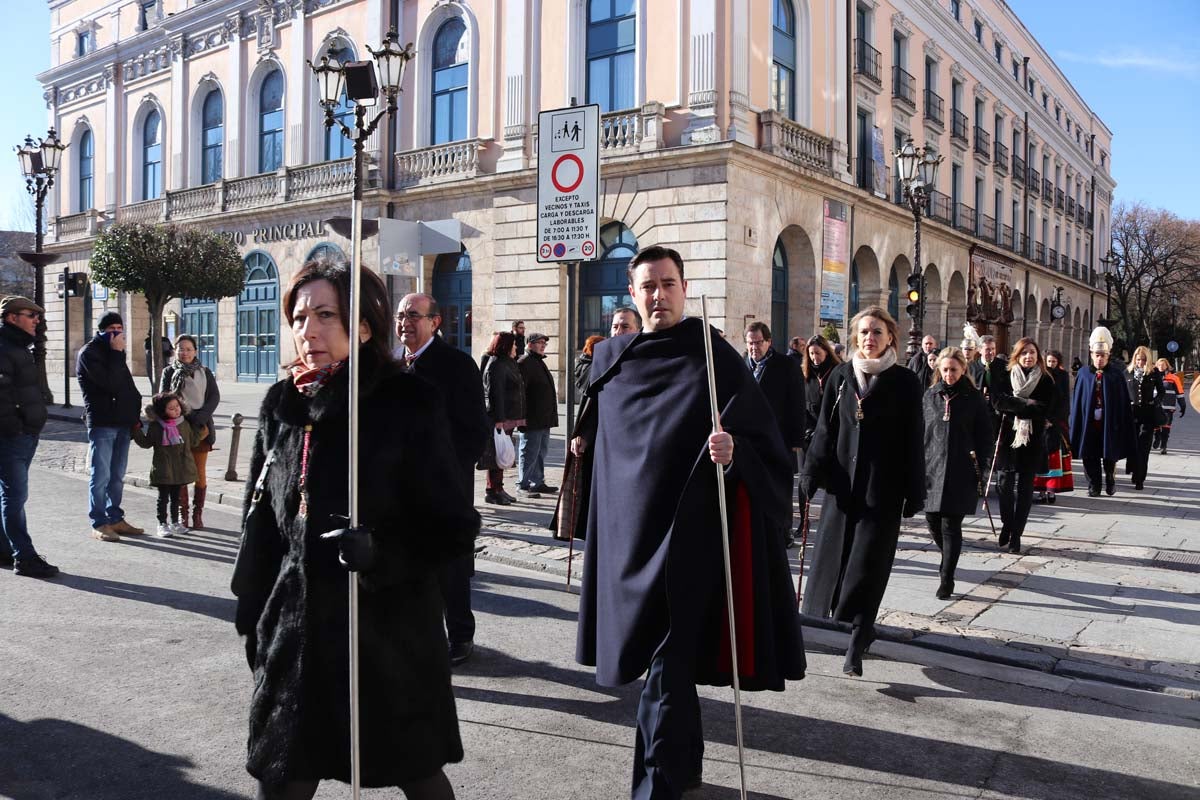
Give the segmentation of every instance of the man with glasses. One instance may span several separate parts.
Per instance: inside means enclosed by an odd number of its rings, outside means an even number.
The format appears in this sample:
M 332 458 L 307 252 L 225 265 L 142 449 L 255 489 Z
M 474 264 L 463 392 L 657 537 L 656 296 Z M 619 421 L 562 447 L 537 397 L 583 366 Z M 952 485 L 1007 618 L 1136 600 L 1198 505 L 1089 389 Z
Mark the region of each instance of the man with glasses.
M 11 568 L 18 575 L 41 578 L 55 577 L 60 570 L 38 554 L 29 535 L 24 507 L 28 496 L 28 471 L 47 417 L 46 401 L 41 392 L 39 374 L 32 352 L 36 329 L 44 310 L 26 297 L 10 296 L 0 300 L 0 509 L 0 522 L 7 545 L 0 539 L 0 566 Z
M 395 352 L 396 358 L 415 374 L 437 387 L 451 427 L 450 434 L 466 496 L 474 497 L 474 465 L 483 452 L 493 427 L 485 411 L 482 383 L 479 372 L 470 356 L 445 342 L 437 333 L 442 320 L 436 300 L 428 294 L 409 294 L 401 299 L 395 317 L 395 331 L 400 342 Z M 472 655 L 475 621 L 471 607 L 470 580 L 474 572 L 474 555 L 470 552 L 441 567 L 439 578 L 444 601 L 451 664 L 460 665 Z

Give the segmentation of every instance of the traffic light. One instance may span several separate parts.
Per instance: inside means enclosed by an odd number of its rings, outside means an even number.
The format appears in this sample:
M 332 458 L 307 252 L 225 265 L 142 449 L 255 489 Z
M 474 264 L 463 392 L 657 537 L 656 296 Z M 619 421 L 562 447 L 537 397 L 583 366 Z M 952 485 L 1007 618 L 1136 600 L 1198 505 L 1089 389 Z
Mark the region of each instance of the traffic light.
M 919 315 L 922 298 L 923 282 L 923 275 L 916 273 L 911 273 L 907 279 L 908 293 L 907 291 L 908 304 L 906 309 L 909 316 L 913 319 L 917 319 Z
M 79 297 L 83 296 L 86 290 L 87 282 L 87 274 L 82 272 L 69 273 L 64 271 L 58 275 L 58 280 L 57 295 L 60 299 L 65 297 Z

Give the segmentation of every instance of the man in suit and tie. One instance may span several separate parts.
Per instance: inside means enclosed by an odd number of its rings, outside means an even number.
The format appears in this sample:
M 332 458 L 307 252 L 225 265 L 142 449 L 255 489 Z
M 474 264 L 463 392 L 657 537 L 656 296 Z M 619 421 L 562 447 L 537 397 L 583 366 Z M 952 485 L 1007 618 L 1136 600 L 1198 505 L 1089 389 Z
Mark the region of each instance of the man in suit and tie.
M 459 467 L 459 474 L 468 496 L 474 497 L 474 466 L 484 449 L 493 427 L 485 411 L 482 382 L 479 370 L 470 356 L 445 342 L 437 333 L 442 318 L 436 300 L 428 294 L 408 294 L 400 300 L 395 318 L 396 333 L 400 343 L 396 350 L 396 357 L 416 374 L 433 384 L 441 393 L 446 414 L 451 426 L 450 435 Z M 470 580 L 474 572 L 474 555 L 466 554 L 442 567 L 439 577 L 444 600 L 451 663 L 455 666 L 466 661 L 472 653 L 475 622 L 471 607 Z

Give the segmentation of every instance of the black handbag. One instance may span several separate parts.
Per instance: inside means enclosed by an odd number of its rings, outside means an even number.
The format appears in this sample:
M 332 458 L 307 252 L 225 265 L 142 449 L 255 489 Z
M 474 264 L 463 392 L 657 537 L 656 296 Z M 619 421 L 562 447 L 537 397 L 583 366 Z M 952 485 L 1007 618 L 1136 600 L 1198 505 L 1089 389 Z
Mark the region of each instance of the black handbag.
M 272 590 L 282 555 L 282 548 L 273 530 L 273 510 L 268 498 L 264 501 L 266 481 L 275 457 L 275 448 L 271 447 L 255 485 L 242 525 L 242 534 L 231 580 L 231 592 L 238 598 L 235 614 L 235 627 L 238 633 L 246 637 L 245 647 L 248 664 L 254 670 L 257 647 L 257 624 Z

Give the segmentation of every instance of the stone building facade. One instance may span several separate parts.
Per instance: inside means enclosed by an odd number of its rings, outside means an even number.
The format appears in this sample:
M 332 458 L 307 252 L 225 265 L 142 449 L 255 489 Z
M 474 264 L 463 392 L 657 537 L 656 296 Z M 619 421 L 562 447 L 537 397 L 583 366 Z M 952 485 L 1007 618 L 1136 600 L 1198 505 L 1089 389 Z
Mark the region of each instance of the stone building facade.
M 315 249 L 350 250 L 323 222 L 349 213 L 351 166 L 345 144 L 327 135 L 308 63 L 329 52 L 362 59 L 391 26 L 417 47 L 394 124 L 382 126 L 367 144 L 366 216 L 459 223 L 460 253 L 411 253 L 426 286 L 447 311 L 443 329 L 452 343 L 478 356 L 491 333 L 518 319 L 550 335 L 549 366 L 565 382 L 565 348 L 580 346 L 625 294 L 624 265 L 637 247 L 669 243 L 685 257 L 692 298 L 707 294 L 714 321 L 735 343 L 748 320 L 768 321 L 779 339 L 816 332 L 826 319 L 843 329 L 855 309 L 876 302 L 898 309 L 898 290 L 912 267 L 912 215 L 898 201 L 890 174 L 895 140 L 909 133 L 948 156 L 923 228 L 929 331 L 953 341 L 968 315 L 1009 341 L 1024 332 L 1076 354 L 1103 303 L 1098 257 L 1106 252 L 1111 135 L 1002 1 L 971 3 L 859 0 L 522 0 L 515 2 L 340 0 L 51 0 L 53 66 L 41 75 L 50 121 L 70 144 L 57 188 L 49 247 L 84 272 L 95 236 L 113 221 L 165 221 L 226 231 L 245 255 L 249 284 L 240 298 L 178 301 L 168 312 L 168 329 L 201 333 L 205 356 L 225 380 L 272 381 L 291 350 L 278 305 L 283 283 Z M 601 105 L 601 223 L 597 261 L 582 263 L 574 286 L 566 266 L 536 263 L 536 124 L 538 111 L 570 105 L 573 100 Z M 942 84 L 954 87 L 953 111 L 982 98 L 979 130 L 1029 150 L 1063 164 L 1048 195 L 1029 195 L 1030 167 L 969 129 L 921 116 L 922 102 Z M 137 342 L 146 330 L 144 303 L 94 286 L 91 297 L 72 300 L 72 345 L 105 308 L 122 308 Z M 901 66 L 916 54 L 935 55 L 916 83 L 880 65 Z M 978 276 L 1006 276 L 1008 293 L 993 302 Z M 61 336 L 62 306 L 48 287 L 50 334 Z M 366 264 L 379 268 L 378 242 L 370 238 L 364 248 Z M 1049 321 L 1054 297 L 1070 309 L 1064 322 Z M 1073 123 L 1070 134 L 1053 128 L 1054 108 Z M 388 280 L 397 296 L 414 282 L 395 275 Z M 964 192 L 982 179 L 982 205 Z M 1008 56 L 1020 58 L 1018 78 L 1009 74 Z M 1036 81 L 1033 96 L 1024 87 L 1026 67 Z

